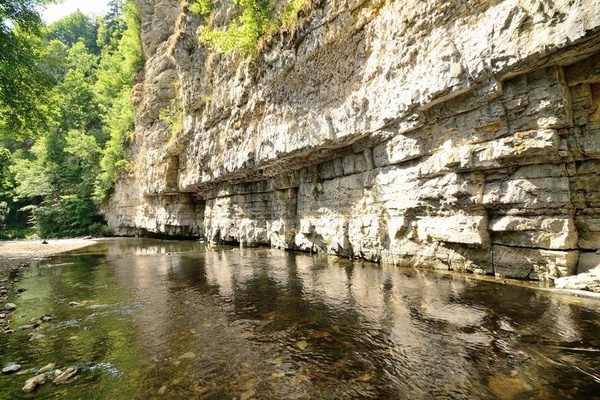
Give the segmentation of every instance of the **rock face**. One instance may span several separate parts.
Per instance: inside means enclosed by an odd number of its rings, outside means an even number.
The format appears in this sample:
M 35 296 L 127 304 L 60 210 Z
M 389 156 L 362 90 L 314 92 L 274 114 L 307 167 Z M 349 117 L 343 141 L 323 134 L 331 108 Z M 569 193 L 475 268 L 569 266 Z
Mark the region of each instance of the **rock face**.
M 146 233 L 206 237 L 213 242 L 234 242 L 322 252 L 396 264 L 463 271 L 529 279 L 547 279 L 589 270 L 600 264 L 600 140 L 600 8 L 589 0 L 387 1 L 313 1 L 304 9 L 295 28 L 283 29 L 261 43 L 257 56 L 225 55 L 212 52 L 197 39 L 205 21 L 176 0 L 137 0 L 147 61 L 142 82 L 134 90 L 137 118 L 130 150 L 134 168 L 120 179 L 105 211 L 109 224 L 123 235 Z M 174 103 L 183 109 L 183 129 L 173 133 L 159 115 Z M 217 1 L 212 19 L 223 26 L 232 20 L 232 7 L 225 1 Z

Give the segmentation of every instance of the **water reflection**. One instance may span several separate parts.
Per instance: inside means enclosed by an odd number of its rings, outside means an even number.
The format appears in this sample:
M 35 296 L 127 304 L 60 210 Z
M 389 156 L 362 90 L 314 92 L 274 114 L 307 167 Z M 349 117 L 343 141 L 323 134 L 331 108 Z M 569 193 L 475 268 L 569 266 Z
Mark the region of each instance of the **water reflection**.
M 453 276 L 406 269 L 390 268 L 322 256 L 290 253 L 272 249 L 206 248 L 201 243 L 129 239 L 109 241 L 55 260 L 56 267 L 30 270 L 20 285 L 29 289 L 17 302 L 21 321 L 50 312 L 56 319 L 43 329 L 47 338 L 31 343 L 24 332 L 0 336 L 0 356 L 3 363 L 16 360 L 35 368 L 50 362 L 83 365 L 81 379 L 68 387 L 42 386 L 37 397 L 144 399 L 148 398 L 249 399 L 365 399 L 498 398 L 503 399 L 594 398 L 600 389 L 597 329 L 600 323 L 597 301 L 559 297 L 545 292 Z M 24 379 L 4 376 L 0 381 L 0 392 L 17 399 Z

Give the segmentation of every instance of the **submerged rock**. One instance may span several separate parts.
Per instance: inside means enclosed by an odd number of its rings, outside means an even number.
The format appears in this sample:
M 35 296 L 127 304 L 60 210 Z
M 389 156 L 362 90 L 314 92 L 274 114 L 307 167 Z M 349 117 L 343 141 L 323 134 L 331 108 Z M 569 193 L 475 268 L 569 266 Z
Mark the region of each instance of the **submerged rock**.
M 46 378 L 45 374 L 39 374 L 27 380 L 25 384 L 22 388 L 23 393 L 31 393 L 36 390 L 36 388 L 40 385 L 44 384 L 46 380 Z
M 49 372 L 56 368 L 56 364 L 54 363 L 49 363 L 39 369 L 38 372 L 39 374 Z
M 56 371 L 58 374 L 54 380 L 53 381 L 54 384 L 64 384 L 69 383 L 72 378 L 76 375 L 78 371 L 78 367 L 69 367 L 64 372 L 59 370 Z
M 246 391 L 240 396 L 240 400 L 251 400 L 256 395 L 256 391 L 254 389 L 250 389 Z
M 23 367 L 19 364 L 12 364 L 3 368 L 2 371 L 3 374 L 11 374 L 16 372 L 18 371 Z
M 190 351 L 190 352 L 185 353 L 179 356 L 178 359 L 181 360 L 190 360 L 196 358 L 196 354 L 195 353 Z
M 33 333 L 28 335 L 30 336 L 30 341 L 34 341 L 42 339 L 46 337 L 44 334 L 37 333 Z
M 20 329 L 22 330 L 33 329 L 37 328 L 39 325 L 39 323 L 30 323 L 25 325 L 24 325 L 19 328 Z
M 522 398 L 524 394 L 532 390 L 532 388 L 524 381 L 518 378 L 514 377 L 495 376 L 491 376 L 488 382 L 488 386 L 491 392 L 495 394 L 500 400 L 510 400 Z
M 300 350 L 305 350 L 308 346 L 308 342 L 304 340 L 301 340 L 297 342 L 296 345 Z

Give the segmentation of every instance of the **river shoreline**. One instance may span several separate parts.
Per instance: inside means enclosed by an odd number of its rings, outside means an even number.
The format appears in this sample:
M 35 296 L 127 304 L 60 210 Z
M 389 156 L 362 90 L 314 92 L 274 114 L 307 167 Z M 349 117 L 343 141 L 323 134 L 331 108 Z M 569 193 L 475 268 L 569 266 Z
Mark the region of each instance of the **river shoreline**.
M 41 260 L 55 255 L 90 246 L 98 242 L 97 240 L 88 238 L 70 238 L 68 239 L 54 239 L 46 240 L 45 244 L 43 240 L 24 240 L 0 241 L 0 283 L 5 283 L 8 281 L 7 277 L 10 272 L 15 272 L 27 268 L 32 262 Z M 565 289 L 560 289 L 543 285 L 538 282 L 526 281 L 521 281 L 513 279 L 503 279 L 482 275 L 460 274 L 471 279 L 483 280 L 503 284 L 528 287 L 532 289 L 551 292 L 562 295 L 600 299 L 600 293 L 597 293 L 585 290 Z M 438 270 L 437 272 L 441 273 L 456 274 L 452 271 L 444 271 Z
M 7 274 L 14 270 L 22 269 L 28 266 L 32 262 L 66 252 L 78 249 L 92 245 L 96 243 L 94 239 L 74 238 L 69 239 L 39 240 L 24 240 L 0 241 L 0 281 L 4 280 Z

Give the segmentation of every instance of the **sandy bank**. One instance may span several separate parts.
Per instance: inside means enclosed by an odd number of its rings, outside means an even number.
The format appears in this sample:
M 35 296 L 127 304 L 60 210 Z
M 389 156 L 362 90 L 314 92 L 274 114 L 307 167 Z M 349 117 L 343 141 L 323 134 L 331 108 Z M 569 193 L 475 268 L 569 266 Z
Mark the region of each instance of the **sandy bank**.
M 95 240 L 89 239 L 79 239 L 65 239 L 47 240 L 47 244 L 43 244 L 42 240 L 28 240 L 6 241 L 0 241 L 0 272 L 7 269 L 29 263 L 34 260 L 81 248 L 95 244 Z

